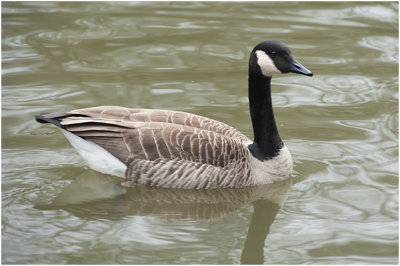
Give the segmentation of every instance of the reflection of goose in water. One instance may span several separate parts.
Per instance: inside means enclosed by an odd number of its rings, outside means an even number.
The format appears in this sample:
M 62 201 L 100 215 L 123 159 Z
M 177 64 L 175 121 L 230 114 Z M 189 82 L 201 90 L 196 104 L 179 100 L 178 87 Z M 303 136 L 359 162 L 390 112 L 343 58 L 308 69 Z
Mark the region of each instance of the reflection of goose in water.
M 150 216 L 169 221 L 185 219 L 186 220 L 213 220 L 221 218 L 227 214 L 250 204 L 255 208 L 252 216 L 241 259 L 243 264 L 263 263 L 263 256 L 264 243 L 270 227 L 274 220 L 276 215 L 286 199 L 292 180 L 290 179 L 273 184 L 256 187 L 237 189 L 190 190 L 180 189 L 168 189 L 140 186 L 125 188 L 118 184 L 119 179 L 108 176 L 102 176 L 92 171 L 85 171 L 81 176 L 77 178 L 70 184 L 49 204 L 35 205 L 39 209 L 62 209 L 83 219 L 96 219 L 119 220 L 129 216 Z
M 263 252 L 265 240 L 271 226 L 281 206 L 273 201 L 260 199 L 262 200 L 257 200 L 252 203 L 254 210 L 245 243 L 241 258 L 241 264 L 264 264 L 264 252 Z
M 70 184 L 48 205 L 37 205 L 38 208 L 55 209 L 64 209 L 79 217 L 100 218 L 115 220 L 128 216 L 151 216 L 163 219 L 214 219 L 219 218 L 230 212 L 238 209 L 242 206 L 258 200 L 268 200 L 281 206 L 285 200 L 291 183 L 291 179 L 276 183 L 262 186 L 238 189 L 222 189 L 200 190 L 172 189 L 150 187 L 141 185 L 125 188 L 120 185 L 118 178 L 104 176 L 92 171 L 85 171 Z

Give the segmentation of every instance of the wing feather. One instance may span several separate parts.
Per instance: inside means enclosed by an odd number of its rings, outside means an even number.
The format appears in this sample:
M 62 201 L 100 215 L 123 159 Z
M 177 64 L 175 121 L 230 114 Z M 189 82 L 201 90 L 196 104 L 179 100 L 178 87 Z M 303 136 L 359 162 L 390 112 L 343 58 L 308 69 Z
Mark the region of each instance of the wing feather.
M 223 123 L 201 116 L 175 111 L 143 109 L 133 109 L 111 106 L 98 107 L 75 110 L 68 113 L 60 113 L 59 117 L 54 114 L 48 114 L 49 118 L 56 121 L 65 129 L 85 139 L 98 144 L 127 165 L 126 177 L 132 180 L 139 180 L 142 172 L 148 177 L 155 175 L 160 176 L 170 176 L 171 180 L 140 180 L 141 183 L 151 182 L 172 184 L 177 177 L 190 180 L 189 176 L 193 173 L 200 174 L 202 170 L 213 172 L 217 180 L 201 180 L 201 186 L 214 186 L 216 182 L 227 182 L 223 177 L 219 177 L 215 169 L 220 168 L 231 168 L 238 164 L 245 153 L 246 145 L 250 140 L 237 130 Z M 181 161 L 185 161 L 190 164 L 189 168 Z M 159 166 L 162 165 L 170 165 L 169 168 Z M 174 175 L 168 173 L 174 170 Z M 153 168 L 156 164 L 159 168 Z M 47 119 L 45 114 L 42 118 Z M 188 187 L 195 186 L 189 184 Z

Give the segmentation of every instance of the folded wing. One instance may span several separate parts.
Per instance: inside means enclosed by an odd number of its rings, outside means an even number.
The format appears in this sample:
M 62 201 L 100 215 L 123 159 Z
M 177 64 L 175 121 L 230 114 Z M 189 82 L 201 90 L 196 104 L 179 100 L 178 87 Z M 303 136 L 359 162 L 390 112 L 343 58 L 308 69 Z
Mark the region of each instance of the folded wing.
M 246 147 L 251 141 L 239 131 L 223 123 L 204 117 L 183 112 L 147 109 L 134 109 L 112 106 L 101 106 L 76 110 L 66 113 L 43 114 L 36 117 L 38 122 L 50 122 L 76 135 L 99 145 L 128 166 L 128 174 L 130 168 L 137 168 L 141 162 L 146 161 L 147 165 L 168 164 L 175 162 L 175 166 L 167 169 L 175 168 L 183 162 L 200 171 L 200 167 L 207 167 L 215 172 L 220 168 L 233 168 L 245 157 Z M 137 163 L 136 167 L 132 162 Z

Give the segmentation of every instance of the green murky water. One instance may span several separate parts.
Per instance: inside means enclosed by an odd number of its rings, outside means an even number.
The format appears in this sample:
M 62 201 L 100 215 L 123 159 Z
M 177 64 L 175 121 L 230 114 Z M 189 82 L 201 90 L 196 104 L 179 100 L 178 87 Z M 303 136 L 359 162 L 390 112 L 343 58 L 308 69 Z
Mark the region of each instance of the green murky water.
M 291 264 L 398 264 L 398 2 L 91 2 L 2 2 L 2 262 L 8 264 L 82 264 L 236 264 L 240 263 Z M 142 187 L 125 190 L 118 186 L 120 179 L 90 171 L 62 135 L 53 128 L 35 123 L 32 115 L 43 112 L 66 111 L 90 106 L 105 105 L 181 110 L 211 117 L 232 125 L 248 135 L 252 134 L 247 101 L 247 69 L 249 52 L 255 44 L 268 39 L 277 39 L 287 43 L 298 60 L 315 73 L 313 78 L 291 75 L 273 77 L 273 101 L 280 134 L 291 151 L 294 161 L 293 179 L 270 186 L 239 190 L 205 191 L 166 190 Z M 30 134 L 44 131 L 54 134 L 44 135 Z

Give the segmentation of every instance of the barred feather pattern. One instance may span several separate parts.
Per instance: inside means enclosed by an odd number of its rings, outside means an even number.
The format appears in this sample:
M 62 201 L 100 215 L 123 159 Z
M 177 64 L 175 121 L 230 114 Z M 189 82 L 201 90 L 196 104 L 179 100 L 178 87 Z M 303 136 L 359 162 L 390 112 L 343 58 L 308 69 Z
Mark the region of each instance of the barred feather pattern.
M 96 143 L 117 158 L 127 166 L 125 174 L 126 181 L 124 185 L 141 184 L 171 188 L 186 188 L 190 189 L 211 188 L 234 188 L 264 184 L 287 178 L 291 171 L 291 158 L 287 158 L 287 154 L 280 158 L 279 167 L 274 168 L 274 162 L 267 162 L 266 167 L 262 167 L 263 163 L 252 156 L 247 146 L 253 142 L 233 127 L 218 121 L 197 115 L 176 111 L 145 109 L 135 109 L 113 106 L 101 106 L 76 110 L 65 113 L 42 114 L 44 118 L 59 122 L 62 127 L 70 132 L 87 140 Z M 255 167 L 260 168 L 260 164 L 262 170 L 255 171 L 251 169 Z M 282 162 L 288 166 L 282 171 Z

